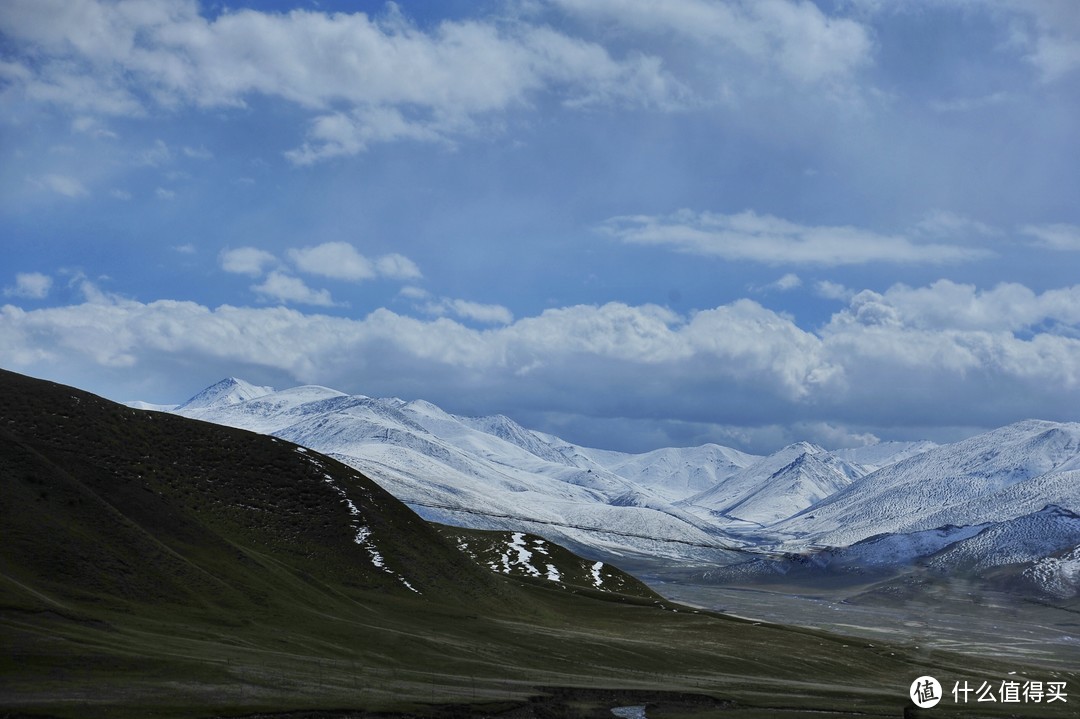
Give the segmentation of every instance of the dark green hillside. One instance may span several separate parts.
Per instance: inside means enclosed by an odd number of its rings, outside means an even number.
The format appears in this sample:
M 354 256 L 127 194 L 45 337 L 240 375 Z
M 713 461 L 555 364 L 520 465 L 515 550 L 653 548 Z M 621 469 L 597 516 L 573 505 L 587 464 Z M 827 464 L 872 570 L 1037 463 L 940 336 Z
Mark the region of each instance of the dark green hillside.
M 0 716 L 125 717 L 209 717 L 306 710 L 412 712 L 424 715 L 607 716 L 610 706 L 648 702 L 651 716 L 785 716 L 777 707 L 899 717 L 911 679 L 925 673 L 974 680 L 1000 678 L 1018 667 L 904 647 L 871 646 L 825 635 L 698 613 L 645 597 L 564 591 L 551 582 L 494 575 L 355 470 L 273 438 L 155 413 L 131 410 L 74 389 L 0 372 Z M 1055 707 L 1026 707 L 1028 715 L 1063 716 Z

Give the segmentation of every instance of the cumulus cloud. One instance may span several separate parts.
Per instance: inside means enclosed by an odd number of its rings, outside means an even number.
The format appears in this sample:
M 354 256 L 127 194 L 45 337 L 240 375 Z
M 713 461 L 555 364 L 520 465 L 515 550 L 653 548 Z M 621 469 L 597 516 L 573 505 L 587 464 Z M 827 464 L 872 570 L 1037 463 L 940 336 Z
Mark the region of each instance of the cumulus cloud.
M 288 250 L 289 257 L 299 270 L 308 273 L 336 279 L 356 281 L 370 279 L 376 276 L 375 268 L 372 262 L 361 254 L 350 244 L 343 242 L 330 242 L 316 246 Z
M 437 301 L 431 301 L 423 304 L 421 308 L 425 313 L 438 316 L 450 315 L 464 319 L 486 324 L 498 324 L 507 325 L 513 321 L 513 315 L 509 309 L 501 305 L 480 303 L 459 299 L 443 298 Z
M 53 283 L 51 276 L 36 272 L 29 273 L 17 273 L 15 286 L 4 288 L 4 295 L 10 297 L 19 297 L 35 299 L 43 299 L 48 295 Z
M 851 324 L 874 325 L 891 325 L 920 330 L 971 330 L 993 332 L 1024 332 L 1048 323 L 1066 326 L 1080 326 L 1080 285 L 1037 293 L 1018 283 L 1002 283 L 989 290 L 980 290 L 973 285 L 956 283 L 948 280 L 940 280 L 926 287 L 914 288 L 901 284 L 895 285 L 882 294 L 866 290 L 854 295 L 848 308 L 834 316 L 831 327 Z
M 815 283 L 814 290 L 817 295 L 824 298 L 829 299 L 849 301 L 856 293 L 843 285 L 829 280 L 822 280 Z
M 393 253 L 370 259 L 362 254 L 351 244 L 344 242 L 328 242 L 320 245 L 288 250 L 288 256 L 299 270 L 306 273 L 340 280 L 359 281 L 381 277 L 403 280 L 422 278 L 422 274 L 414 262 L 401 254 Z
M 725 214 L 682 210 L 669 216 L 622 216 L 609 219 L 600 226 L 601 231 L 625 243 L 668 247 L 683 253 L 770 264 L 803 264 L 829 266 L 854 265 L 877 262 L 938 264 L 971 260 L 989 256 L 986 250 L 949 244 L 917 242 L 903 236 L 884 235 L 850 226 L 806 226 L 772 216 L 746 211 L 736 214 Z
M 360 13 L 329 13 L 299 10 L 276 14 L 243 8 L 204 18 L 197 3 L 184 0 L 148 0 L 138 3 L 116 3 L 97 0 L 11 0 L 0 5 L 0 29 L 20 53 L 4 63 L 3 76 L 28 100 L 61 104 L 83 113 L 141 115 L 155 108 L 243 106 L 250 97 L 263 96 L 288 101 L 312 113 L 307 141 L 287 155 L 297 165 L 360 152 L 373 143 L 406 139 L 445 142 L 474 130 L 487 115 L 526 106 L 532 98 L 547 93 L 570 105 L 618 103 L 670 106 L 682 91 L 656 58 L 638 54 L 620 60 L 602 47 L 543 26 L 470 20 L 442 22 L 427 30 L 411 24 L 398 10 L 380 18 Z
M 381 275 L 388 278 L 401 280 L 420 279 L 422 274 L 414 262 L 401 254 L 393 253 L 379 257 L 375 262 L 376 271 Z
M 220 260 L 222 269 L 229 273 L 243 274 L 256 277 L 261 276 L 267 268 L 277 264 L 277 259 L 272 253 L 253 247 L 243 247 L 221 251 Z
M 0 310 L 0 361 L 5 367 L 55 371 L 91 365 L 104 377 L 114 368 L 151 373 L 170 363 L 211 368 L 220 373 L 239 367 L 258 368 L 296 382 L 314 382 L 362 393 L 423 397 L 463 412 L 510 411 L 536 417 L 549 413 L 584 419 L 746 428 L 787 427 L 793 436 L 809 427 L 829 442 L 871 440 L 867 432 L 916 427 L 933 440 L 935 427 L 988 427 L 1031 416 L 1059 419 L 1073 418 L 1080 398 L 1080 340 L 1073 336 L 1080 325 L 1080 286 L 1037 293 L 1013 284 L 984 290 L 941 281 L 922 288 L 897 286 L 883 293 L 861 291 L 820 330 L 803 329 L 792 319 L 746 299 L 684 316 L 654 305 L 567 306 L 485 328 L 473 328 L 445 316 L 424 320 L 381 309 L 359 319 L 303 313 L 283 307 L 211 309 L 191 302 L 160 301 L 147 304 L 96 294 L 85 304 L 28 311 L 9 305 Z M 257 290 L 272 300 L 330 306 L 329 293 L 315 292 L 296 279 L 273 271 Z
M 271 271 L 262 283 L 252 286 L 252 290 L 266 299 L 286 303 L 293 303 L 328 307 L 336 305 L 327 290 L 315 290 L 307 286 L 301 279 L 276 271 Z
M 753 291 L 760 292 L 770 292 L 774 291 L 783 292 L 787 292 L 802 286 L 802 280 L 797 274 L 791 273 L 787 273 L 773 282 L 757 287 L 752 288 Z

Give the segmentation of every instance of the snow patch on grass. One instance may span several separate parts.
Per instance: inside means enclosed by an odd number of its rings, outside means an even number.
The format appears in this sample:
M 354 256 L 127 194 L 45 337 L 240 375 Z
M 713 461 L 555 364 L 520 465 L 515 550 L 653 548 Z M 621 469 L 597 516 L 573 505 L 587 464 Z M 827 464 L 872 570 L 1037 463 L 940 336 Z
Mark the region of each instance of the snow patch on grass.
M 601 573 L 604 566 L 604 562 L 598 561 L 593 564 L 591 568 L 594 585 L 598 588 L 602 588 L 603 579 Z

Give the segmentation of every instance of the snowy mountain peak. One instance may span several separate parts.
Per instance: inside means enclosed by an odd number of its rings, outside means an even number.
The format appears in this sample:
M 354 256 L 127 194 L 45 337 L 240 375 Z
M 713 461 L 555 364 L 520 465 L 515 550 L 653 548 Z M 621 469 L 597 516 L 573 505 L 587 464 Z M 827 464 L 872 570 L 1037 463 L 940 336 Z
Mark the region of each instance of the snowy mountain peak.
M 780 450 L 777 454 L 788 452 L 803 454 L 819 454 L 827 452 L 823 447 L 806 441 L 800 441 L 787 446 Z
M 199 409 L 228 406 L 273 393 L 274 388 L 266 386 L 256 386 L 236 377 L 228 377 L 208 387 L 181 404 L 178 409 Z

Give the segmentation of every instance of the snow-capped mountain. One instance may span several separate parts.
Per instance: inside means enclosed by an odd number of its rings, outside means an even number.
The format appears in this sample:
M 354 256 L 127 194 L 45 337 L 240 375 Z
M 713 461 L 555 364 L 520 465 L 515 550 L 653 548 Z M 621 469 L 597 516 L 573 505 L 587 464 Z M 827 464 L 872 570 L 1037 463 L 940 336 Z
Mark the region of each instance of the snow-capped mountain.
M 217 382 L 194 396 L 178 407 L 178 409 L 189 410 L 236 404 L 274 392 L 272 387 L 255 386 L 240 379 L 230 377 Z
M 761 459 L 732 474 L 729 478 L 696 495 L 685 500 L 682 504 L 698 512 L 706 511 L 713 516 L 750 523 L 763 528 L 791 516 L 846 487 L 866 473 L 864 469 L 840 459 L 818 446 L 804 442 L 799 442 Z
M 713 444 L 632 454 L 584 447 L 521 426 L 503 415 L 473 418 L 455 416 L 428 402 L 349 395 L 325 387 L 307 386 L 278 391 L 229 378 L 205 390 L 172 411 L 185 416 L 274 435 L 330 455 L 366 473 L 427 519 L 462 527 L 530 532 L 569 546 L 594 559 L 624 556 L 693 562 L 732 563 L 746 558 L 739 550 L 772 553 L 796 552 L 836 565 L 889 566 L 927 556 L 971 540 L 989 527 L 1035 515 L 1051 504 L 1066 512 L 1080 511 L 1080 424 L 1024 421 L 954 444 L 890 443 L 834 452 L 800 441 L 763 458 Z M 1069 548 L 1051 542 L 1028 556 L 1026 568 L 1068 578 L 1072 560 L 1062 552 Z
M 368 474 L 426 518 L 454 525 L 491 529 L 528 529 L 573 547 L 589 549 L 595 555 L 633 555 L 711 558 L 741 544 L 716 526 L 672 505 L 665 497 L 604 467 L 619 458 L 600 452 L 592 458 L 587 450 L 526 429 L 505 417 L 461 418 L 447 413 L 428 402 L 346 395 L 324 387 L 307 386 L 276 392 L 227 379 L 174 410 L 177 414 L 277 436 L 332 456 Z M 729 469 L 726 463 L 713 472 L 720 477 Z M 697 457 L 680 462 L 680 467 L 695 464 Z
M 797 546 L 808 542 L 842 547 L 879 533 L 906 533 L 949 525 L 969 525 L 1010 519 L 1035 512 L 1051 503 L 1074 511 L 1080 508 L 1080 423 L 1060 423 L 1030 420 L 1009 425 L 951 445 L 944 445 L 877 470 L 792 517 L 770 527 Z
M 1080 546 L 1080 514 L 1049 504 L 1039 511 L 1007 520 L 966 526 L 947 526 L 906 533 L 886 533 L 865 539 L 846 547 L 805 550 L 801 552 L 755 558 L 703 573 L 703 580 L 727 584 L 778 582 L 790 585 L 806 581 L 820 582 L 834 580 L 841 586 L 887 580 L 885 586 L 903 583 L 905 577 L 921 572 L 931 577 L 976 579 L 1005 588 L 1022 583 L 1025 590 L 1055 597 L 1074 597 L 1080 587 L 1080 566 L 1076 562 Z

